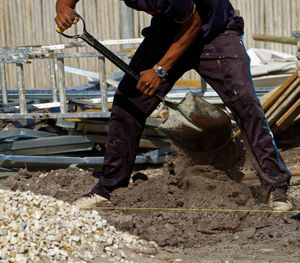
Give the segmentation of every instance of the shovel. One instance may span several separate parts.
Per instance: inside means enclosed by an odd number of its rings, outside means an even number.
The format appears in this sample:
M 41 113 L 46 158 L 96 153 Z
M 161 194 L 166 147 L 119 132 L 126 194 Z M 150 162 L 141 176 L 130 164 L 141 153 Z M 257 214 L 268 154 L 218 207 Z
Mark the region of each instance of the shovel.
M 173 102 L 168 99 L 164 98 L 162 94 L 156 91 L 155 96 L 159 98 L 168 109 L 168 116 L 160 126 L 159 128 L 164 131 L 169 138 L 177 145 L 181 147 L 188 147 L 194 151 L 205 151 L 217 148 L 226 143 L 230 137 L 232 132 L 230 119 L 228 115 L 218 107 L 207 102 L 201 98 L 199 94 L 190 92 L 186 96 L 181 102 L 177 103 Z M 140 75 L 134 71 L 122 60 L 98 41 L 98 40 L 86 31 L 86 25 L 84 19 L 78 14 L 75 11 L 74 14 L 83 22 L 83 31 L 81 34 L 71 35 L 65 34 L 59 27 L 55 28 L 57 32 L 67 38 L 74 39 L 81 39 L 101 53 L 105 57 L 127 74 L 138 81 L 140 79 Z
M 67 38 L 74 39 L 81 39 L 101 53 L 102 55 L 108 59 L 119 68 L 127 74 L 129 75 L 136 80 L 139 81 L 140 77 L 140 75 L 134 71 L 122 60 L 117 56 L 98 41 L 97 39 L 87 32 L 86 27 L 85 21 L 84 20 L 78 13 L 74 12 L 75 15 L 82 21 L 83 25 L 83 31 L 81 34 L 71 35 L 65 34 L 58 26 L 56 29 L 57 32 Z M 161 101 L 166 102 L 162 95 L 158 92 L 156 92 L 155 96 L 157 96 Z M 171 104 L 170 106 L 176 107 L 176 103 L 171 102 L 173 101 L 168 101 L 169 104 Z

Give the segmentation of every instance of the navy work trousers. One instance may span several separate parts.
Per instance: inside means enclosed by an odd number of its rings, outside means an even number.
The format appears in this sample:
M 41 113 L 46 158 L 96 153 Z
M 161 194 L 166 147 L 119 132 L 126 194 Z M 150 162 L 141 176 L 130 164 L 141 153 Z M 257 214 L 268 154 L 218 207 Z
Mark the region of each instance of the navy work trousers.
M 256 169 L 263 186 L 268 191 L 277 186 L 289 181 L 291 175 L 285 166 L 276 146 L 262 110 L 260 103 L 255 93 L 250 73 L 250 62 L 242 41 L 242 36 L 244 24 L 241 17 L 231 18 L 225 30 L 214 37 L 203 40 L 201 34 L 187 51 L 172 68 L 168 73 L 167 78 L 163 80 L 159 88 L 161 94 L 165 95 L 169 92 L 173 85 L 187 70 L 194 69 L 199 73 L 219 95 L 225 104 L 231 111 L 235 120 L 239 126 L 246 144 L 249 145 L 257 165 Z M 121 82 L 115 95 L 109 129 L 103 170 L 103 174 L 93 189 L 98 194 L 107 198 L 114 189 L 128 185 L 135 160 L 137 150 L 146 119 L 161 102 L 155 95 L 151 97 L 140 93 L 136 88 L 136 81 L 129 76 L 125 75 Z M 139 72 L 153 67 L 167 51 L 181 26 L 164 17 L 153 17 L 151 25 L 142 31 L 145 38 L 132 59 L 130 65 L 133 70 Z

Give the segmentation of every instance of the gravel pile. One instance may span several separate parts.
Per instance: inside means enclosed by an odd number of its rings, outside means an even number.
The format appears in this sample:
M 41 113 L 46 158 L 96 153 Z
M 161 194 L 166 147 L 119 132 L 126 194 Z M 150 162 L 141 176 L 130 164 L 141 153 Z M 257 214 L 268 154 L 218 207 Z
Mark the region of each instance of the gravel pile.
M 10 191 L 0 189 L 0 262 L 17 262 L 21 263 L 34 262 L 133 262 L 128 254 L 133 252 L 137 254 L 141 253 L 153 256 L 156 252 L 156 245 L 151 242 L 147 242 L 129 234 L 117 231 L 114 226 L 110 226 L 96 211 L 85 211 L 78 208 L 67 203 L 48 196 L 36 195 L 30 192 Z

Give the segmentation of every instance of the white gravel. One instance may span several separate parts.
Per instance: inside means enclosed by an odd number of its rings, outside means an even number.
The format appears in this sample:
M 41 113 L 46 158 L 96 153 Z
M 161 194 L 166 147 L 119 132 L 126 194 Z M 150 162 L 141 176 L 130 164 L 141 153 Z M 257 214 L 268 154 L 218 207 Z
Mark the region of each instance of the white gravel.
M 129 234 L 117 231 L 114 226 L 110 226 L 96 211 L 86 211 L 48 196 L 36 195 L 30 192 L 26 192 L 3 190 L 0 189 L 0 262 L 17 262 L 21 263 L 34 262 L 139 262 L 132 259 L 128 254 L 132 252 L 149 256 L 155 255 L 157 248 L 153 242 L 147 242 Z

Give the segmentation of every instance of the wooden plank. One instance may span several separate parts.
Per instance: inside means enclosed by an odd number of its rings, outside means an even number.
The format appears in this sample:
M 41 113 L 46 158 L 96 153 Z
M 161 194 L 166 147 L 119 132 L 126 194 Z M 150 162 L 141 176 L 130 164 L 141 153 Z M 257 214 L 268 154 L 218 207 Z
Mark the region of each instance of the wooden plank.
M 272 130 L 274 134 L 275 134 L 280 131 L 283 131 L 290 127 L 294 122 L 296 118 L 300 116 L 300 97 L 282 116 L 272 127 Z
M 297 78 L 282 94 L 273 104 L 268 110 L 265 114 L 268 121 L 271 122 L 274 120 L 276 114 L 283 111 L 283 106 L 287 107 L 287 101 L 292 101 L 292 98 L 297 98 L 296 96 L 299 94 L 300 86 L 299 87 L 300 82 L 300 78 Z
M 275 42 L 285 44 L 293 45 L 297 45 L 297 39 L 292 38 L 290 37 L 286 37 L 262 34 L 253 34 L 253 39 L 255 40 L 269 42 Z
M 285 98 L 277 109 L 271 114 L 269 118 L 267 118 L 270 126 L 271 126 L 287 111 L 299 97 L 300 91 L 300 85 L 298 85 L 298 86 L 294 93 L 290 94 L 289 96 Z
M 273 104 L 281 95 L 298 77 L 298 70 L 294 73 L 279 87 L 273 92 L 272 96 L 271 96 L 263 102 L 262 101 L 262 106 L 264 111 L 267 112 L 269 109 Z
M 266 116 L 268 123 L 270 119 L 271 118 L 268 118 L 271 113 L 271 111 L 269 111 L 269 115 L 267 111 L 271 109 L 273 113 L 278 105 L 278 100 L 282 95 L 290 86 L 294 84 L 295 86 L 295 81 L 299 80 L 298 75 L 299 70 L 292 74 L 289 79 L 285 81 L 282 85 L 266 94 L 262 97 L 260 99 L 261 104 Z M 237 137 L 241 136 L 241 132 L 239 128 L 238 130 L 234 132 L 234 136 Z M 282 102 L 283 98 L 279 100 Z M 274 106 L 276 102 L 277 102 L 276 106 Z M 270 108 L 273 107 L 273 110 Z M 293 87 L 296 88 L 296 86 Z
M 264 105 L 265 102 L 270 99 L 280 86 L 276 88 L 275 88 L 261 96 L 259 98 L 261 104 Z M 263 108 L 265 107 L 263 106 L 262 106 Z

